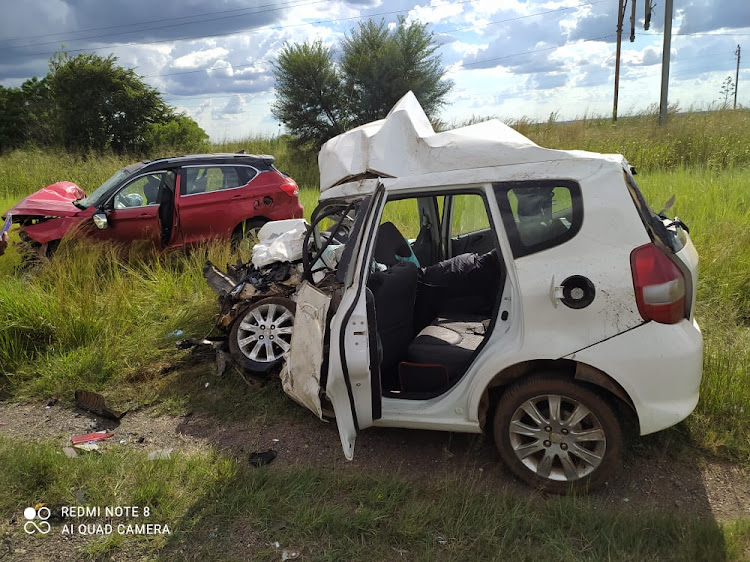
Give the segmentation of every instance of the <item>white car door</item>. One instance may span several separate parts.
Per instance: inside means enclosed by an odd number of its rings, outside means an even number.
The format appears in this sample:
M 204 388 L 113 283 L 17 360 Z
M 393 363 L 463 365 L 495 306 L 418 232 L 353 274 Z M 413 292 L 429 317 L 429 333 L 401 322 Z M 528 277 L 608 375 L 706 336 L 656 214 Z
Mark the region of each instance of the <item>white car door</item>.
M 343 284 L 341 299 L 330 320 L 328 366 L 326 372 L 320 372 L 326 331 L 323 326 L 331 300 L 330 295 L 308 284 L 302 287 L 297 298 L 295 322 L 290 355 L 281 375 L 285 392 L 322 418 L 320 395 L 321 387 L 333 407 L 343 449 L 347 460 L 353 458 L 356 435 L 359 430 L 371 426 L 380 415 L 381 396 L 380 392 L 377 341 L 374 331 L 374 310 L 366 285 L 379 217 L 384 203 L 385 191 L 381 184 L 363 209 L 358 213 L 339 266 L 344 273 L 339 277 Z

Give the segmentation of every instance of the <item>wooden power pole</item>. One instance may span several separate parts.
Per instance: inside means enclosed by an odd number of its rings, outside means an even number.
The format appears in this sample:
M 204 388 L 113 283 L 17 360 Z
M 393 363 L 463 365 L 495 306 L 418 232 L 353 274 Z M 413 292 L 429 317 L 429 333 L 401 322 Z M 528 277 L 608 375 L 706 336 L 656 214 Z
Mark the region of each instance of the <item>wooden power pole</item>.
M 617 121 L 617 112 L 618 102 L 619 84 L 620 62 L 623 25 L 624 13 L 627 0 L 619 0 L 617 32 L 616 60 L 615 67 L 614 90 L 613 112 L 612 117 L 613 122 Z
M 734 55 L 737 57 L 737 62 L 736 75 L 734 89 L 734 108 L 736 111 L 737 105 L 738 78 L 739 74 L 740 62 L 741 49 L 740 45 L 738 45 Z
M 667 120 L 668 98 L 669 69 L 670 63 L 671 41 L 672 18 L 673 10 L 673 0 L 665 0 L 665 16 L 663 48 L 661 86 L 660 111 L 659 124 L 664 125 Z

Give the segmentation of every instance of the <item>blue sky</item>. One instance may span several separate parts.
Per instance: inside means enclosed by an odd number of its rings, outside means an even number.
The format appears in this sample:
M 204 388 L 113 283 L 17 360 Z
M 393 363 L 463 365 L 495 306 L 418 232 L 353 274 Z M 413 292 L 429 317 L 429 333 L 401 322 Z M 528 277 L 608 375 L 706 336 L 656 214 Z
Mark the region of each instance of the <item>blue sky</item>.
M 282 131 L 269 112 L 275 89 L 271 64 L 285 43 L 321 40 L 333 46 L 361 20 L 371 18 L 394 23 L 399 15 L 427 24 L 440 45 L 439 52 L 455 86 L 440 118 L 451 124 L 475 116 L 497 116 L 503 119 L 545 120 L 554 112 L 559 119 L 612 114 L 617 0 L 493 0 L 187 0 L 180 2 L 73 0 L 0 0 L 0 85 L 17 86 L 30 77 L 46 75 L 49 56 L 64 44 L 69 52 L 90 51 L 117 56 L 121 65 L 133 68 L 172 105 L 192 116 L 216 141 Z M 722 81 L 735 72 L 737 44 L 743 47 L 738 102 L 750 107 L 750 2 L 746 0 L 679 0 L 675 2 L 669 99 L 684 108 L 704 108 L 719 101 Z M 659 102 L 664 0 L 658 0 L 649 31 L 643 31 L 644 0 L 637 0 L 636 40 L 630 44 L 630 4 L 625 23 L 619 103 L 620 115 L 644 110 Z

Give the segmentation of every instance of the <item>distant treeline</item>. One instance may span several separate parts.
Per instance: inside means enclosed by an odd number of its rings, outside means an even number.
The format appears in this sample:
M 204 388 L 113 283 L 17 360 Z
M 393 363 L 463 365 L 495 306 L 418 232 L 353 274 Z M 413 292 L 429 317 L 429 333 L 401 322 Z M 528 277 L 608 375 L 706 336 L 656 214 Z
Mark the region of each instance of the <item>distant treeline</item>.
M 18 88 L 8 88 L 0 85 L 0 152 L 23 147 L 60 147 L 77 152 L 104 151 L 135 154 L 150 152 L 161 146 L 177 147 L 187 151 L 204 148 L 209 136 L 189 117 L 178 113 L 164 102 L 159 92 L 146 84 L 132 69 L 125 69 L 117 65 L 115 56 L 102 57 L 95 54 L 80 54 L 74 57 L 64 52 L 54 54 L 50 62 L 50 71 L 45 77 L 28 79 Z

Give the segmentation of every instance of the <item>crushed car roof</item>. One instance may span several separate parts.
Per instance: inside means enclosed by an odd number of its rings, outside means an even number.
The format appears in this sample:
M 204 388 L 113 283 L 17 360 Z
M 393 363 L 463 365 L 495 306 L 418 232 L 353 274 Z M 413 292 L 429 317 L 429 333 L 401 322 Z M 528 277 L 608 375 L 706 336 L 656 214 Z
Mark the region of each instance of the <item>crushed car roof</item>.
M 337 136 L 325 143 L 319 153 L 320 183 L 321 192 L 340 184 L 369 177 L 388 177 L 395 178 L 433 173 L 576 158 L 613 158 L 589 152 L 556 150 L 540 147 L 523 135 L 497 119 L 436 134 L 414 94 L 409 91 L 392 109 L 385 119 L 366 124 Z

